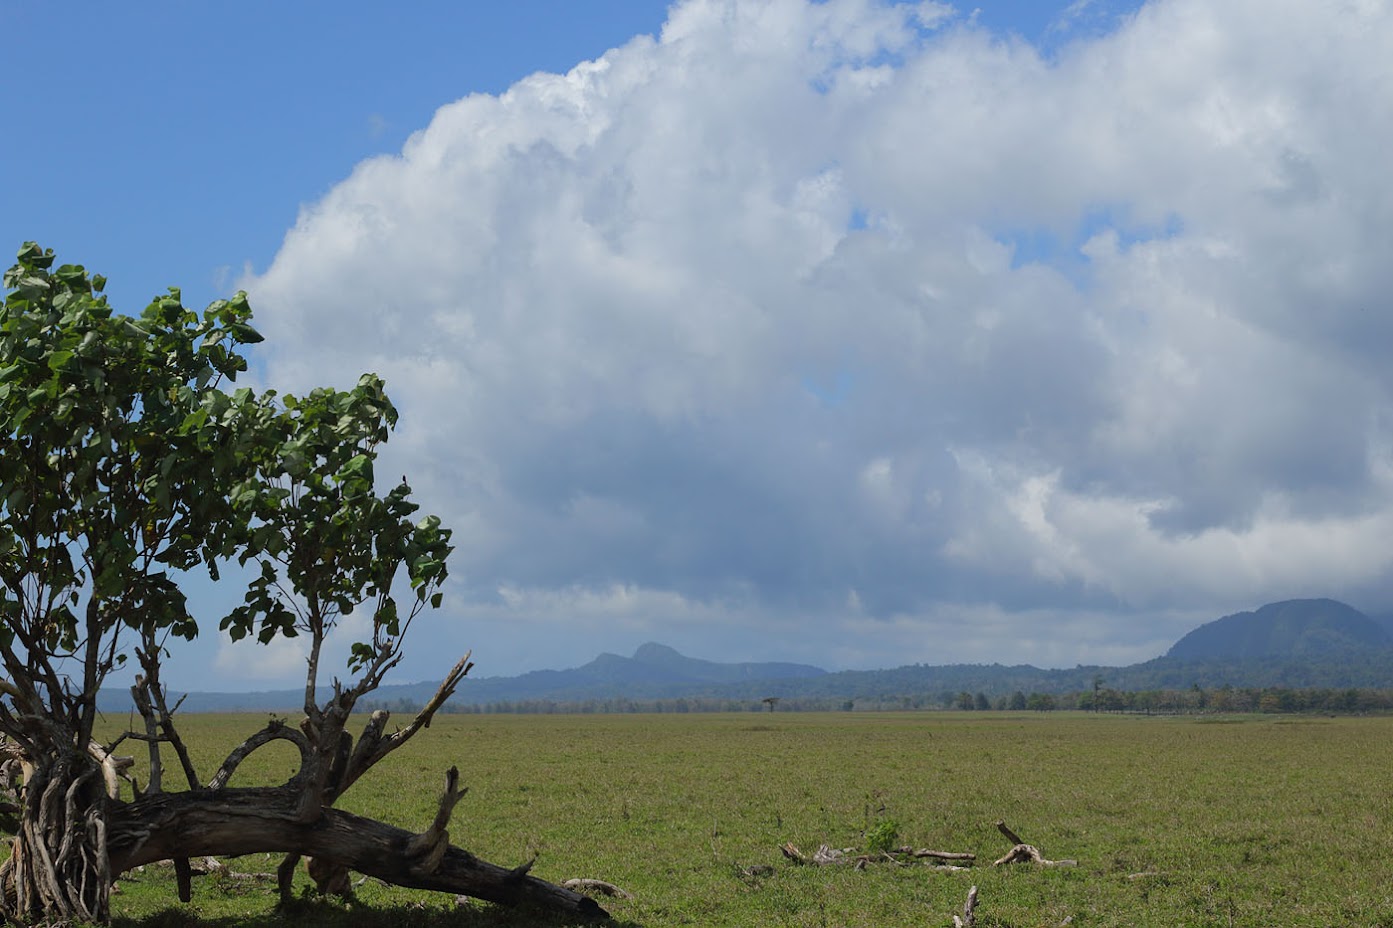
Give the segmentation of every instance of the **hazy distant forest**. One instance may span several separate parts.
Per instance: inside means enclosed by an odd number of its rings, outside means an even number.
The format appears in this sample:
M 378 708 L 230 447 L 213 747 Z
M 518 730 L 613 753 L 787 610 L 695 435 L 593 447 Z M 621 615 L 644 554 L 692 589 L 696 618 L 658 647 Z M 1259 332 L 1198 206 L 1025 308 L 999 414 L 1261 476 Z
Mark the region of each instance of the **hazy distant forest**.
M 1040 711 L 1073 710 L 1139 714 L 1278 713 L 1360 714 L 1393 710 L 1393 688 L 1236 687 L 1227 685 L 1213 688 L 1194 686 L 1188 689 L 1119 690 L 1110 687 L 1057 694 L 1019 691 L 999 695 L 969 691 L 870 696 L 842 699 L 815 697 L 777 697 L 774 702 L 723 697 L 686 697 L 644 700 L 613 698 L 566 701 L 533 699 L 482 704 L 447 704 L 441 711 L 462 714 L 578 714 L 809 711 L 884 711 L 907 710 L 978 711 Z M 416 711 L 421 707 L 412 699 L 374 702 L 373 706 L 399 712 Z

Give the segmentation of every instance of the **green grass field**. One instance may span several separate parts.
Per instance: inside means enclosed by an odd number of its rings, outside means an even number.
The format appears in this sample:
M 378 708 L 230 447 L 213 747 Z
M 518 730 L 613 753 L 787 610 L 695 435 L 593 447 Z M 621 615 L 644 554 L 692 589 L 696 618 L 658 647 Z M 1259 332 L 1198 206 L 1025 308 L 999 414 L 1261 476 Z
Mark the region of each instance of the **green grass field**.
M 536 874 L 554 881 L 586 876 L 610 881 L 633 893 L 633 900 L 602 900 L 621 926 L 948 926 L 974 883 L 980 887 L 978 926 L 1176 926 L 1393 926 L 1393 865 L 1389 771 L 1393 769 L 1393 719 L 1252 716 L 1226 718 L 984 713 L 772 714 L 659 716 L 444 716 L 355 787 L 340 805 L 415 830 L 430 821 L 447 766 L 457 764 L 471 791 L 454 812 L 452 841 L 494 862 L 512 866 L 537 854 Z M 451 898 L 363 884 L 355 904 L 311 903 L 289 917 L 276 914 L 271 885 L 206 877 L 196 880 L 192 906 L 175 902 L 172 871 L 151 867 L 122 881 L 115 905 L 122 924 L 528 925 L 546 922 L 481 903 L 457 910 Z M 940 873 L 923 866 L 797 867 L 783 860 L 778 845 L 861 847 L 870 828 L 893 819 L 903 844 L 979 854 L 974 872 Z M 183 736 L 197 748 L 202 771 L 265 720 L 253 716 L 186 717 Z M 1077 858 L 1076 868 L 990 867 L 1011 846 L 993 825 L 1000 818 L 1050 858 Z M 295 764 L 287 744 L 256 754 L 240 775 L 242 784 L 283 780 Z M 275 860 L 258 856 L 228 862 L 237 872 L 273 871 Z M 751 879 L 740 868 L 772 864 L 773 874 Z

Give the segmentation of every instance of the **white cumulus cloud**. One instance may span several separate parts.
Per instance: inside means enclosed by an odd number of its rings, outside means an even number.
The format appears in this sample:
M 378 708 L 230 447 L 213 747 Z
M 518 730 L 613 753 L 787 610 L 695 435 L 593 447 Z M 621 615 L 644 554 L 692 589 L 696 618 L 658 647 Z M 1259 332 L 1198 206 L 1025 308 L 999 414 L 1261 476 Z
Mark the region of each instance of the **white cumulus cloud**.
M 1022 40 L 991 34 L 942 4 L 895 5 L 869 0 L 691 0 L 676 4 L 658 38 L 641 37 L 563 75 L 537 73 L 497 96 L 471 95 L 442 107 L 397 156 L 371 159 L 301 215 L 270 268 L 247 281 L 268 343 L 267 378 L 293 390 L 379 371 L 404 414 L 384 472 L 402 471 L 457 531 L 451 608 L 513 649 L 579 656 L 707 628 L 710 656 L 791 656 L 833 666 L 983 659 L 1052 663 L 1152 657 L 1190 622 L 1285 595 L 1341 595 L 1369 609 L 1388 605 L 1390 374 L 1381 348 L 1393 342 L 1393 197 L 1385 164 L 1393 135 L 1393 14 L 1381 4 L 1152 1 L 1107 32 L 1079 37 L 1045 53 Z M 468 644 L 472 632 L 438 623 L 430 634 Z

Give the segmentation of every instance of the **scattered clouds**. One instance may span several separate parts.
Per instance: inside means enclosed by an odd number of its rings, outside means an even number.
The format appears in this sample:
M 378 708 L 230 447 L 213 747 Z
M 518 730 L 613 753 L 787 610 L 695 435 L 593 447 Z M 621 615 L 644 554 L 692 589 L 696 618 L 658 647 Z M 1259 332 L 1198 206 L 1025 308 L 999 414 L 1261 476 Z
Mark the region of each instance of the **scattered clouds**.
M 215 672 L 221 676 L 240 682 L 246 681 L 265 682 L 267 688 L 276 688 L 290 681 L 299 680 L 303 690 L 308 652 L 306 639 L 277 637 L 264 646 L 253 638 L 234 643 L 225 637 L 219 639 L 217 652 L 213 664 Z M 210 686 L 203 680 L 200 689 L 216 691 L 217 686 Z
M 1393 514 L 1389 423 L 1393 201 L 1383 165 L 1393 137 L 1393 17 L 1382 4 L 1297 5 L 1277 16 L 1259 0 L 1163 0 L 1050 53 L 985 31 L 942 4 L 892 6 L 867 0 L 693 0 L 675 5 L 659 37 L 641 37 L 564 75 L 534 74 L 498 96 L 471 95 L 446 106 L 394 156 L 370 160 L 301 215 L 269 270 L 247 280 L 267 342 L 266 377 L 294 390 L 381 372 L 404 415 L 385 472 L 403 472 L 458 533 L 450 613 L 465 625 L 431 624 L 436 641 L 490 640 L 506 673 L 656 639 L 712 657 L 793 657 L 832 667 L 944 661 L 1122 662 L 1154 656 L 1193 623 L 1284 595 L 1336 595 L 1369 609 L 1389 605 L 1387 537 Z

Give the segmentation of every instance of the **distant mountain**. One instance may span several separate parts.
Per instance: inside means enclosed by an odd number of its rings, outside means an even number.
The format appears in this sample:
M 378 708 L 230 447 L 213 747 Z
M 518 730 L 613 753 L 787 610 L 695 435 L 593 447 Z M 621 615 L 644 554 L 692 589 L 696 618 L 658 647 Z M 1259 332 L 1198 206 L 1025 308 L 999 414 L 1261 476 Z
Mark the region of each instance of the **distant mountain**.
M 1378 613 L 1376 614 L 1369 614 L 1371 618 L 1393 637 L 1393 613 Z
M 654 643 L 648 643 L 639 647 L 630 661 L 634 664 L 661 671 L 669 682 L 680 680 L 705 683 L 719 683 L 795 679 L 803 679 L 825 675 L 827 671 L 814 666 L 787 662 L 721 663 L 687 657 L 670 647 Z
M 695 698 L 751 703 L 772 696 L 819 705 L 867 704 L 884 705 L 939 705 L 963 692 L 1005 695 L 1014 692 L 1056 694 L 1091 690 L 1097 677 L 1109 688 L 1134 691 L 1204 687 L 1393 687 L 1393 616 L 1375 619 L 1332 599 L 1285 601 L 1214 620 L 1184 635 L 1163 657 L 1124 667 L 1083 666 L 1052 670 L 1026 665 L 913 665 L 884 670 L 828 672 L 813 666 L 790 663 L 721 663 L 688 657 L 655 642 L 640 646 L 631 658 L 605 652 L 583 666 L 565 670 L 542 670 L 511 677 L 465 678 L 451 701 L 454 705 L 578 703 L 618 700 L 647 701 Z M 181 707 L 185 712 L 272 711 L 295 713 L 303 703 L 303 689 L 251 693 L 190 693 Z M 382 686 L 368 697 L 375 705 L 406 708 L 423 704 L 435 694 L 437 681 Z M 129 694 L 102 692 L 103 711 L 124 713 L 130 709 Z
M 1166 658 L 1185 661 L 1210 660 L 1245 660 L 1323 658 L 1342 652 L 1352 652 L 1393 647 L 1393 636 L 1378 622 L 1352 607 L 1330 599 L 1301 599 L 1268 604 L 1255 611 L 1229 615 L 1203 625 L 1184 636 L 1168 652 Z
M 451 702 L 461 705 L 532 701 L 574 702 L 607 698 L 662 699 L 694 695 L 711 695 L 729 687 L 750 692 L 756 700 L 780 688 L 778 684 L 824 676 L 828 672 L 815 666 L 780 662 L 722 663 L 687 657 L 670 647 L 650 642 L 639 647 L 631 658 L 605 652 L 583 666 L 566 670 L 539 670 L 512 677 L 465 678 Z M 181 712 L 298 711 L 304 702 L 304 689 L 302 688 L 244 693 L 197 692 L 185 694 Z M 374 704 L 423 704 L 435 694 L 439 684 L 435 680 L 420 683 L 383 685 L 368 697 Z M 103 690 L 100 701 L 104 712 L 128 712 L 131 707 L 129 693 Z M 321 687 L 320 702 L 329 696 L 328 690 Z
M 533 700 L 573 701 L 621 697 L 655 699 L 704 694 L 726 686 L 744 687 L 825 676 L 827 671 L 813 666 L 780 662 L 758 663 L 720 663 L 687 657 L 667 646 L 649 642 L 638 648 L 631 659 L 605 652 L 580 668 L 536 671 L 513 677 L 465 679 L 458 688 L 453 701 L 460 704 L 486 704 L 494 702 Z

